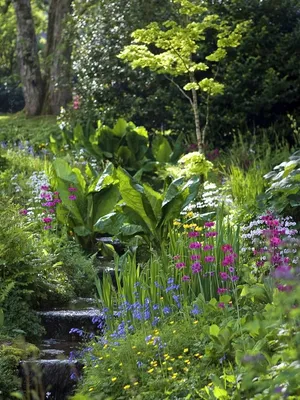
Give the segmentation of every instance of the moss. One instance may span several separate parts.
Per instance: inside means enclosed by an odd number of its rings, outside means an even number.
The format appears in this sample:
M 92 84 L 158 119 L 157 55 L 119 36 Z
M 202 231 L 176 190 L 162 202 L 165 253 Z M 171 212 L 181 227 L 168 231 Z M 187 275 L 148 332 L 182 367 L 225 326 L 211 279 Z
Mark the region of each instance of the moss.
M 21 380 L 19 376 L 19 364 L 21 360 L 28 359 L 35 356 L 39 353 L 39 349 L 34 345 L 30 343 L 26 343 L 23 339 L 13 339 L 6 337 L 1 336 L 0 339 L 0 400 L 8 400 L 11 398 L 10 395 L 13 391 L 21 390 Z

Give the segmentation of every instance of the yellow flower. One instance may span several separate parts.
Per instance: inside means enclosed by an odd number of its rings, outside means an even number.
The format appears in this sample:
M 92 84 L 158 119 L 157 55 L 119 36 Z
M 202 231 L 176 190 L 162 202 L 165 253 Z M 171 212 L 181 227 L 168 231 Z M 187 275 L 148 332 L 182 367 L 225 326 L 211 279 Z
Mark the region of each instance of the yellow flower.
M 199 357 L 199 353 L 197 353 L 193 355 L 196 357 Z
M 192 323 L 197 324 L 198 324 L 199 321 L 197 320 Z
M 180 226 L 181 224 L 179 221 L 175 220 L 173 222 L 174 227 L 175 226 Z
M 175 358 L 171 358 L 170 361 L 174 362 L 175 360 Z
M 122 361 L 120 364 L 119 362 L 119 366 L 122 366 L 123 365 Z
M 173 330 L 173 334 L 177 333 L 176 332 L 176 330 Z
M 194 213 L 191 211 L 187 213 L 186 216 L 187 217 L 189 218 L 194 216 Z
M 136 349 L 136 346 L 132 346 L 132 349 Z
M 117 377 L 114 377 L 110 379 L 112 380 L 110 381 L 115 382 L 117 379 Z
M 155 370 L 152 368 L 150 369 L 146 372 L 151 373 Z
M 160 297 L 160 300 L 163 300 L 164 298 L 165 297 Z
M 169 370 L 167 371 L 170 371 L 174 368 L 171 367 L 166 368 Z
M 111 368 L 108 368 L 108 372 L 112 371 L 111 370 Z
M 179 354 L 178 359 L 182 359 L 183 357 L 184 356 L 180 355 Z
M 182 351 L 185 353 L 187 353 L 189 350 L 190 349 L 186 348 Z
M 189 365 L 190 364 L 190 360 L 186 359 L 184 362 Z
M 189 228 L 193 228 L 197 227 L 197 224 L 193 223 L 194 224 L 190 224 L 189 227 Z
M 161 364 L 166 365 L 166 361 L 165 361 Z
M 203 229 L 203 227 L 196 226 L 195 229 L 195 231 L 202 231 Z
M 142 353 L 140 351 L 136 353 L 139 355 Z
M 184 369 L 185 372 L 188 372 L 189 370 L 186 366 Z
M 89 387 L 89 391 L 93 391 L 94 389 L 92 386 L 90 389 Z
M 183 224 L 183 227 L 184 229 L 188 229 L 190 227 L 189 224 Z
M 174 321 L 170 321 L 170 325 L 174 324 Z
M 126 384 L 123 388 L 124 390 L 128 390 L 130 387 L 129 383 L 127 386 Z
M 134 382 L 133 386 L 134 384 L 134 386 L 138 385 L 138 382 L 136 382 L 138 381 Z
M 108 346 L 108 344 L 105 344 L 103 347 L 105 350 Z

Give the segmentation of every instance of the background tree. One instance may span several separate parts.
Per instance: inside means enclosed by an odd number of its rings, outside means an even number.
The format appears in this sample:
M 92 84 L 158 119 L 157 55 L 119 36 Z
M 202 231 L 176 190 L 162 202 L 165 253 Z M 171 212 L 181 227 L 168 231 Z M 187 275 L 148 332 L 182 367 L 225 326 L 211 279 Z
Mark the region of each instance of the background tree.
M 42 73 L 38 51 L 36 31 L 32 10 L 32 5 L 30 0 L 12 0 L 16 15 L 17 29 L 17 52 L 20 70 L 20 74 L 25 100 L 25 111 L 27 115 L 52 114 L 58 114 L 61 106 L 65 106 L 71 100 L 70 69 L 71 52 L 69 40 L 64 34 L 66 19 L 70 12 L 72 0 L 50 0 L 49 4 L 46 55 L 44 67 L 44 75 Z
M 207 120 L 201 129 L 199 112 L 197 90 L 207 93 L 208 97 L 223 93 L 224 85 L 220 83 L 212 76 L 211 62 L 217 63 L 224 59 L 227 54 L 226 48 L 238 46 L 241 39 L 244 24 L 238 24 L 234 30 L 230 30 L 226 24 L 222 23 L 218 15 L 209 13 L 207 8 L 187 0 L 175 0 L 180 6 L 178 12 L 181 17 L 178 22 L 171 20 L 164 21 L 161 28 L 156 22 L 150 24 L 144 29 L 137 30 L 132 34 L 133 40 L 132 44 L 125 47 L 118 57 L 130 63 L 133 68 L 149 68 L 159 74 L 167 74 L 173 77 L 185 76 L 185 84 L 182 88 L 174 79 L 170 79 L 189 101 L 193 110 L 198 151 L 204 152 Z M 217 31 L 216 40 L 213 51 L 203 54 L 202 42 L 205 41 L 209 30 Z M 187 95 L 187 91 L 192 91 L 192 96 Z

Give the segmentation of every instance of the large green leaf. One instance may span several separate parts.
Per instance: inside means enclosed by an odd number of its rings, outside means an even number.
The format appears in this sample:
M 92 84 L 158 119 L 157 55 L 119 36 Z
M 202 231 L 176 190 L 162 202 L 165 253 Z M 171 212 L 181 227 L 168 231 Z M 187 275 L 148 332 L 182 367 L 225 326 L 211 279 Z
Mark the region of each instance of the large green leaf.
M 136 182 L 134 180 L 126 171 L 119 167 L 117 170 L 117 175 L 119 179 L 119 188 L 121 196 L 126 205 L 137 213 L 140 217 L 145 223 L 150 231 L 154 234 L 156 223 L 156 221 L 151 220 L 148 215 L 150 208 L 151 210 L 151 206 L 146 196 L 145 196 L 143 187 Z M 148 212 L 145 210 L 147 207 Z
M 154 139 L 152 143 L 152 151 L 154 156 L 157 161 L 162 162 L 168 162 L 172 153 L 172 149 L 166 137 L 165 137 L 161 135 L 157 135 Z
M 55 171 L 56 176 L 64 181 L 76 184 L 77 182 L 77 178 L 76 174 L 72 171 L 72 169 L 68 163 L 64 160 L 60 158 L 58 158 L 53 161 L 53 167 Z
M 94 226 L 95 230 L 96 231 L 113 235 L 117 235 L 125 224 L 128 223 L 127 217 L 123 214 L 119 212 L 112 212 L 100 218 L 99 219 Z
M 183 184 L 184 180 L 183 178 L 179 178 L 175 180 L 169 185 L 169 186 L 165 195 L 164 198 L 162 205 L 163 206 L 167 205 L 170 202 L 177 196 L 180 191 L 180 186 Z
M 99 178 L 98 178 L 92 183 L 88 189 L 88 193 L 97 192 L 99 192 L 104 189 L 118 182 L 118 180 L 116 177 L 115 173 L 115 169 L 112 163 L 109 163 Z
M 101 217 L 111 212 L 114 208 L 120 198 L 120 194 L 117 185 L 113 185 L 108 187 L 100 192 L 91 194 L 88 196 L 92 196 L 92 203 L 93 210 L 92 215 L 92 219 L 91 223 L 94 224 Z
M 113 133 L 115 136 L 122 137 L 126 134 L 127 123 L 124 119 L 120 118 L 120 120 L 119 118 L 113 128 Z
M 159 221 L 161 217 L 162 213 L 162 202 L 163 198 L 162 194 L 159 193 L 152 189 L 149 185 L 145 184 L 143 185 L 145 193 L 145 194 L 147 198 L 151 205 L 153 212 L 154 212 L 156 221 Z

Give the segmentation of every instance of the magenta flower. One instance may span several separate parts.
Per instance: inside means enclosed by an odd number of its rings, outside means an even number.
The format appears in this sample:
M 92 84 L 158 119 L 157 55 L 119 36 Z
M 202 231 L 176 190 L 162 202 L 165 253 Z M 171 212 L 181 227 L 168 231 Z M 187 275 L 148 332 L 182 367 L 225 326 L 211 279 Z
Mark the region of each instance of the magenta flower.
M 215 257 L 213 256 L 205 256 L 204 260 L 205 258 L 205 262 L 214 262 L 215 261 Z
M 201 248 L 201 243 L 199 242 L 193 242 L 189 244 L 189 248 L 192 249 L 196 249 Z
M 204 245 L 203 249 L 204 251 L 208 251 L 213 250 L 214 246 L 212 245 Z
M 280 238 L 276 237 L 272 237 L 270 240 L 271 245 L 277 246 L 282 242 Z
M 291 285 L 284 285 L 280 284 L 278 285 L 277 286 L 278 290 L 282 292 L 289 292 L 293 290 L 293 286 Z
M 57 192 L 56 190 L 53 194 L 56 196 L 60 195 L 59 194 L 58 190 Z
M 208 222 L 204 223 L 204 227 L 213 227 L 215 224 L 215 222 L 211 221 L 212 222 Z
M 28 210 L 27 209 L 23 209 L 18 212 L 22 215 L 27 215 L 28 214 Z
M 49 186 L 45 185 L 42 185 L 41 188 L 41 190 L 45 191 L 49 191 L 50 187 L 49 189 Z
M 68 190 L 70 192 L 76 192 L 77 190 L 77 188 L 73 187 L 69 187 Z
M 188 237 L 190 238 L 194 237 L 198 237 L 199 236 L 199 232 L 195 231 L 190 231 L 192 232 L 188 232 Z
M 221 279 L 223 280 L 227 280 L 229 277 L 227 273 L 225 272 L 220 272 L 219 274 Z
M 215 231 L 210 231 L 212 232 L 207 232 L 205 233 L 205 237 L 208 237 L 206 238 L 211 237 L 215 237 L 219 234 Z
M 71 195 L 67 198 L 69 198 L 69 200 L 73 201 L 77 199 L 76 195 Z
M 221 246 L 221 250 L 226 253 L 227 252 L 232 252 L 233 250 L 232 246 L 230 244 L 226 244 Z
M 193 263 L 191 267 L 193 275 L 194 274 L 199 273 L 202 269 L 202 265 L 198 262 L 194 262 L 196 263 Z
M 262 267 L 264 265 L 265 261 L 264 261 L 260 260 L 262 261 L 257 261 L 256 264 L 257 267 Z
M 175 266 L 177 269 L 181 269 L 185 267 L 187 265 L 183 262 L 178 262 L 180 263 L 176 263 Z
M 190 277 L 186 275 L 185 275 L 182 277 L 182 281 L 189 281 L 190 279 Z
M 55 206 L 55 202 L 49 201 L 45 203 L 40 204 L 43 206 L 46 207 L 54 207 Z
M 190 256 L 190 259 L 193 261 L 199 260 L 201 257 L 201 256 L 197 254 L 194 254 Z
M 48 223 L 47 224 L 51 222 L 52 220 L 52 218 L 50 217 L 46 217 L 42 219 L 44 223 Z
M 238 280 L 239 278 L 239 277 L 235 275 L 231 277 L 231 281 L 234 282 Z
M 50 213 L 55 213 L 55 209 L 50 208 L 48 211 Z
M 223 302 L 219 302 L 218 305 L 218 307 L 224 309 L 225 307 L 225 303 Z
M 226 288 L 218 288 L 217 291 L 217 293 L 222 295 L 223 294 L 227 293 L 228 291 L 228 289 Z
M 58 204 L 56 203 L 61 203 L 62 201 L 62 200 L 58 198 L 54 198 L 53 201 L 53 203 Z
M 44 230 L 48 230 L 52 229 L 52 226 L 50 225 L 45 225 L 44 228 Z
M 228 269 L 230 273 L 234 273 L 235 269 L 235 268 L 231 266 L 229 267 L 228 268 Z

